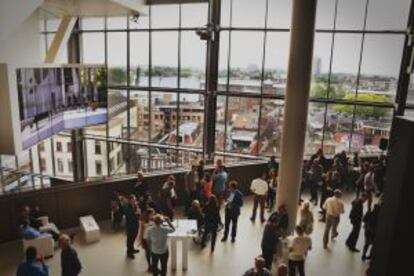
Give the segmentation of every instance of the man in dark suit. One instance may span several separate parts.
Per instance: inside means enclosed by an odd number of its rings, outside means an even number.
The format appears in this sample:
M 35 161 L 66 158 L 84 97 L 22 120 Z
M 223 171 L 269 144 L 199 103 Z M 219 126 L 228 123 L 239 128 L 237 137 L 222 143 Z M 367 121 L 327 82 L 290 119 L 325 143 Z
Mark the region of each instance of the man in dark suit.
M 72 247 L 70 245 L 70 238 L 67 234 L 63 234 L 59 236 L 59 247 L 62 249 L 61 254 L 61 271 L 62 269 L 61 275 L 64 276 L 76 276 L 80 274 L 82 267 L 77 254 L 76 250 Z
M 349 217 L 352 225 L 353 227 L 351 232 L 349 236 L 346 241 L 346 244 L 349 249 L 353 252 L 359 252 L 359 251 L 356 247 L 357 242 L 359 237 L 362 221 L 363 215 L 363 205 L 366 200 L 367 200 L 367 196 L 364 192 L 360 197 L 356 199 L 352 202 L 352 206 Z
M 238 218 L 240 214 L 240 209 L 243 204 L 243 195 L 238 189 L 238 183 L 235 181 L 231 181 L 229 185 L 229 194 L 226 201 L 225 210 L 225 228 L 224 235 L 221 241 L 223 242 L 227 240 L 228 235 L 229 231 L 230 223 L 232 223 L 232 231 L 231 235 L 232 237 L 231 242 L 235 242 L 237 232 L 237 228 Z
M 139 225 L 139 212 L 138 203 L 135 195 L 131 194 L 128 199 L 129 203 L 125 206 L 124 210 L 126 221 L 127 246 L 127 257 L 131 259 L 135 259 L 134 254 L 140 252 L 138 251 L 140 250 L 134 249 L 134 243 L 136 239 L 138 233 Z

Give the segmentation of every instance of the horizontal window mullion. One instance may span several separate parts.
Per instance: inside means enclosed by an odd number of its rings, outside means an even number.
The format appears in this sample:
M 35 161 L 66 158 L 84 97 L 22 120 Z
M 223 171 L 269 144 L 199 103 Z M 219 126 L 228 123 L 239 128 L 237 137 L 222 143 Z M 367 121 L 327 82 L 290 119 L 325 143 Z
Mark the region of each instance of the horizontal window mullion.
M 145 91 L 164 92 L 168 93 L 169 92 L 177 93 L 194 94 L 206 94 L 206 90 L 194 89 L 188 88 L 180 88 L 160 87 L 153 87 L 133 86 L 112 85 L 108 85 L 107 89 L 112 90 L 126 90 Z

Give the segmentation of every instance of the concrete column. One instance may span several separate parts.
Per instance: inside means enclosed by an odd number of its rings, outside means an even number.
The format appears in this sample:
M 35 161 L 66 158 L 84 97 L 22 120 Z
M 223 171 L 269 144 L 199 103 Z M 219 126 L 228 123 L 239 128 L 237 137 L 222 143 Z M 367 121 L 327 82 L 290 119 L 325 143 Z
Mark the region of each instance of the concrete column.
M 307 121 L 308 103 L 310 91 L 315 24 L 316 6 L 316 0 L 294 0 L 293 2 L 289 59 L 283 127 L 281 153 L 281 159 L 279 177 L 279 183 L 277 191 L 277 205 L 285 204 L 289 215 L 289 231 L 292 231 L 296 223 L 296 220 L 302 174 L 302 167 Z
M 67 15 L 66 15 L 61 18 L 61 20 L 59 26 L 50 46 L 47 51 L 44 61 L 44 63 L 53 63 L 58 55 L 67 45 L 67 43 L 72 32 L 74 26 L 78 18 Z

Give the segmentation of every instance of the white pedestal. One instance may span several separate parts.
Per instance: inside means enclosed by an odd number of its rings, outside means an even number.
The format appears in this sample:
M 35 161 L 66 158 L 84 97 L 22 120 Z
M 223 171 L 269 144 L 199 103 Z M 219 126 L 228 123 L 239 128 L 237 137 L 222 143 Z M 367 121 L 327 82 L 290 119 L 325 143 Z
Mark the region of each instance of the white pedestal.
M 80 228 L 84 231 L 85 235 L 85 240 L 87 243 L 99 241 L 100 239 L 100 229 L 93 216 L 89 215 L 90 216 L 84 216 L 79 218 L 80 224 Z
M 197 224 L 196 220 L 178 220 L 174 223 L 177 230 L 169 235 L 171 242 L 171 268 L 173 271 L 177 270 L 177 242 L 180 241 L 182 242 L 182 269 L 187 271 L 188 267 L 188 254 L 189 242 L 193 237 L 197 236 Z

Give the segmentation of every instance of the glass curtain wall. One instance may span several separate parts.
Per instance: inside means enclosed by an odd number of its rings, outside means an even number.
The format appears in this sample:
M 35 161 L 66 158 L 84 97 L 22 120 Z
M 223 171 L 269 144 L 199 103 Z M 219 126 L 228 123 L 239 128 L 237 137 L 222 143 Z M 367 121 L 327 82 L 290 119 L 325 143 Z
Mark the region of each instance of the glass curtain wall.
M 289 30 L 292 4 L 290 0 L 221 0 L 220 50 L 218 56 L 207 57 L 207 43 L 196 35 L 196 30 L 205 27 L 208 21 L 208 3 L 159 5 L 149 6 L 148 15 L 135 19 L 126 17 L 110 18 L 82 18 L 80 22 L 81 62 L 107 64 L 109 87 L 108 95 L 109 119 L 108 124 L 84 128 L 84 150 L 87 179 L 134 173 L 138 170 L 148 171 L 186 166 L 203 155 L 203 136 L 214 133 L 203 133 L 205 120 L 204 103 L 206 96 L 206 59 L 218 59 L 219 70 L 216 113 L 206 116 L 216 116 L 215 139 L 216 154 L 229 156 L 225 162 L 239 162 L 241 157 L 261 158 L 280 153 L 289 45 Z M 306 140 L 306 154 L 310 154 L 322 147 L 328 156 L 342 150 L 374 154 L 380 152 L 378 146 L 381 139 L 389 136 L 410 4 L 409 0 L 391 2 L 387 0 L 320 0 L 318 4 L 311 91 Z M 2 157 L 0 166 L 15 170 L 20 169 L 41 175 L 49 175 L 70 178 L 72 167 L 69 136 L 63 133 L 39 144 L 17 157 Z M 40 23 L 41 39 L 45 53 L 57 28 L 57 20 L 47 20 Z M 412 81 L 408 95 L 407 108 L 414 108 L 413 89 Z M 3 170 L 2 179 L 10 175 Z M 66 61 L 65 53 L 60 61 Z M 41 185 L 49 185 L 43 179 Z

